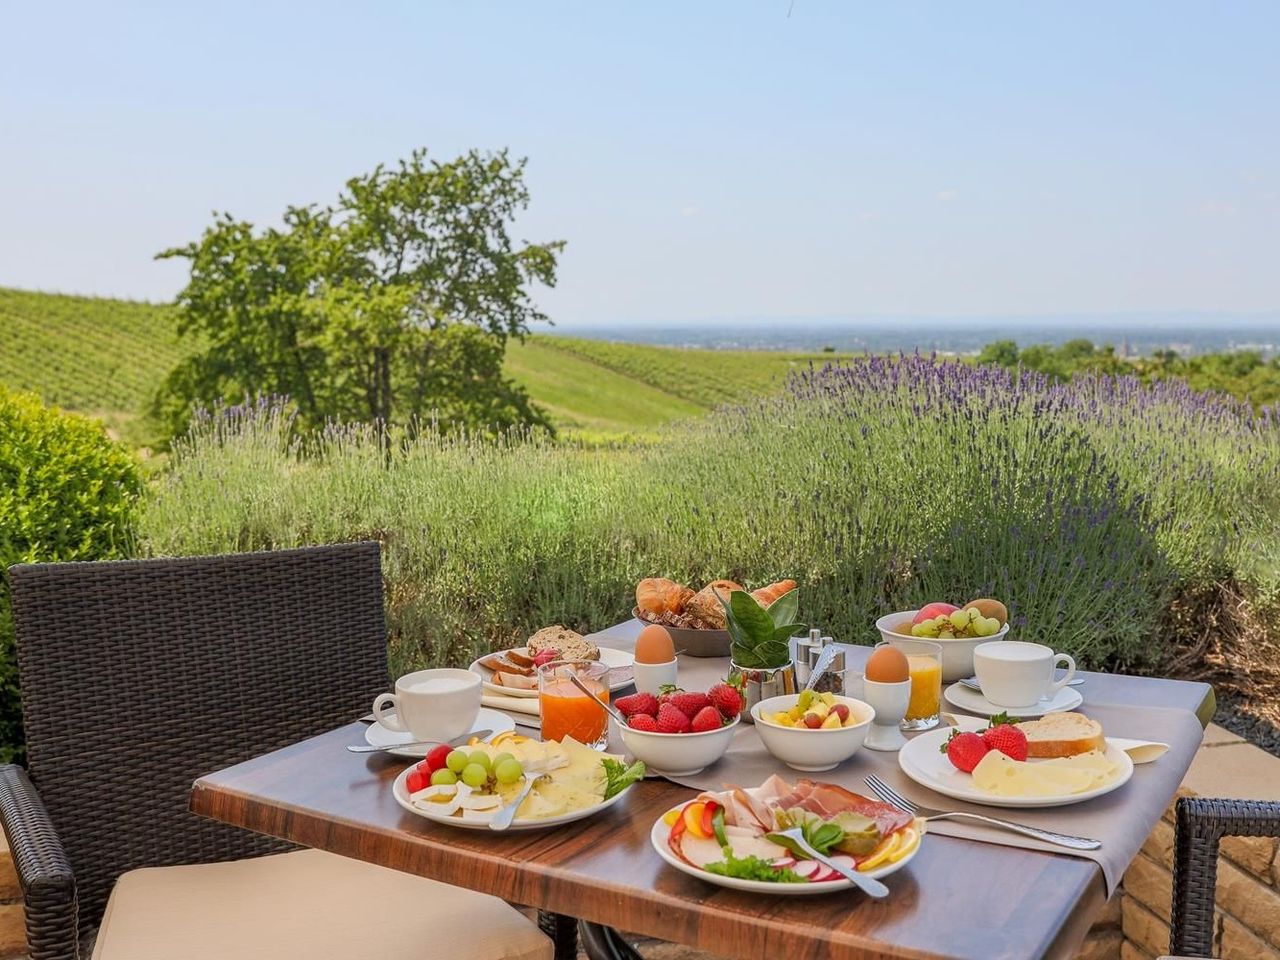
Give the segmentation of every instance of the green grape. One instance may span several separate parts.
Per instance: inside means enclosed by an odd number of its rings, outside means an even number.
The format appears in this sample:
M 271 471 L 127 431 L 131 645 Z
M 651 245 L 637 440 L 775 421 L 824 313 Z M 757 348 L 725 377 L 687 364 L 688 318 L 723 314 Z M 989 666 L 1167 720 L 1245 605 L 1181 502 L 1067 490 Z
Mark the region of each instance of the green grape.
M 955 639 L 955 633 L 950 629 L 946 629 L 937 634 L 938 639 Z
M 912 635 L 916 637 L 936 638 L 939 633 L 939 626 L 932 621 L 924 621 L 912 627 Z
M 506 752 L 501 752 L 492 758 L 492 768 L 496 771 L 499 765 L 505 760 L 515 760 L 513 754 Z
M 512 757 L 508 757 L 495 765 L 494 774 L 499 784 L 512 784 L 520 780 L 523 776 L 523 769 L 520 763 Z
M 932 619 L 933 624 L 940 629 L 942 629 L 949 625 L 950 619 L 948 615 L 940 614 Z
M 480 750 L 476 750 L 471 753 L 469 757 L 469 763 L 481 765 L 487 772 L 491 772 L 493 768 L 493 763 L 488 754 Z
M 462 770 L 461 777 L 463 783 L 475 789 L 479 788 L 486 783 L 488 779 L 489 771 L 483 766 L 478 763 L 470 763 Z
M 468 763 L 468 754 L 464 751 L 455 749 L 446 756 L 446 767 L 456 775 L 461 773 Z
M 431 785 L 451 785 L 457 782 L 457 775 L 451 770 L 447 768 L 439 768 L 432 773 L 430 780 Z
M 997 618 L 991 618 L 979 617 L 975 619 L 973 626 L 974 634 L 979 637 L 986 637 L 991 636 L 998 632 L 1001 627 Z
M 969 610 L 958 610 L 951 613 L 948 618 L 951 625 L 956 631 L 963 631 L 971 623 L 971 616 Z

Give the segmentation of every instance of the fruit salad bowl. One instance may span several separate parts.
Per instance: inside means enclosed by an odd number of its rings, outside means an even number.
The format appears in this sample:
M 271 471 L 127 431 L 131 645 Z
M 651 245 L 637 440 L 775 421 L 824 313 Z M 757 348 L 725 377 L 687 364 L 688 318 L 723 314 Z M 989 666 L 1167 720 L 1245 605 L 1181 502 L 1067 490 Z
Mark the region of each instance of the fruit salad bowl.
M 617 726 L 618 733 L 629 754 L 642 761 L 650 772 L 672 776 L 689 776 L 697 773 L 714 763 L 726 752 L 741 719 L 736 715 L 724 726 L 703 732 L 669 733 L 634 729 L 628 726 Z
M 791 711 L 802 695 L 791 694 L 769 698 L 754 705 L 751 712 L 758 733 L 767 750 L 775 757 L 794 769 L 806 772 L 818 772 L 832 769 L 855 754 L 862 746 L 875 713 L 874 709 L 864 701 L 842 696 L 832 696 L 833 703 L 846 707 L 848 719 L 841 726 L 810 728 L 802 724 L 786 726 L 774 721 L 771 717 Z
M 973 676 L 974 672 L 973 652 L 980 643 L 1005 639 L 1010 627 L 1005 622 L 995 634 L 982 637 L 961 637 L 957 638 L 925 637 L 920 638 L 939 645 L 942 650 L 943 682 L 948 684 Z M 876 621 L 876 626 L 884 640 L 888 642 L 902 638 L 913 639 L 908 629 L 901 633 L 898 628 L 908 625 L 919 611 L 914 609 L 887 614 Z

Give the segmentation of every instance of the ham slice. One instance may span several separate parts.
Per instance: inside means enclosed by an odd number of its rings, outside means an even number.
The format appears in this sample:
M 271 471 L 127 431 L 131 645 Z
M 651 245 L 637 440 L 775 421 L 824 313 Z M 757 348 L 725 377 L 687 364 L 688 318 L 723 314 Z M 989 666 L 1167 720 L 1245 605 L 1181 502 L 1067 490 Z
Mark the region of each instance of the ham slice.
M 913 816 L 887 804 L 857 794 L 835 785 L 801 779 L 790 792 L 777 799 L 776 806 L 782 809 L 801 808 L 829 819 L 842 812 L 853 812 L 872 820 L 883 837 L 908 825 L 914 820 Z

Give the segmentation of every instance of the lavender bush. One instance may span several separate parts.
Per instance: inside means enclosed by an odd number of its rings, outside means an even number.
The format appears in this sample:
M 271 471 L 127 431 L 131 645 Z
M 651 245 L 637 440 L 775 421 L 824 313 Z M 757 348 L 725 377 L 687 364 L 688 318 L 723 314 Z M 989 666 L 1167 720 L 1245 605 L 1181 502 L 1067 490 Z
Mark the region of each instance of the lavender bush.
M 783 397 L 734 408 L 675 427 L 655 445 L 622 449 L 582 449 L 521 436 L 490 440 L 427 433 L 395 443 L 389 457 L 370 429 L 333 426 L 319 437 L 295 438 L 281 403 L 268 403 L 209 418 L 175 451 L 173 467 L 154 489 L 140 527 L 146 550 L 156 553 L 216 552 L 375 537 L 383 541 L 395 665 L 459 662 L 493 643 L 509 643 L 552 621 L 595 630 L 628 616 L 635 580 L 657 573 L 697 584 L 724 575 L 752 585 L 791 575 L 804 585 L 802 617 L 849 641 L 873 642 L 875 616 L 933 599 L 965 600 L 988 594 L 1009 602 L 1017 638 L 1045 641 L 1092 664 L 1137 665 L 1160 650 L 1160 621 L 1173 593 L 1190 585 L 1234 577 L 1266 593 L 1280 580 L 1280 417 L 1166 382 L 1147 387 L 1128 379 L 1097 378 L 1055 385 L 1038 376 L 912 356 L 861 360 L 796 376 Z

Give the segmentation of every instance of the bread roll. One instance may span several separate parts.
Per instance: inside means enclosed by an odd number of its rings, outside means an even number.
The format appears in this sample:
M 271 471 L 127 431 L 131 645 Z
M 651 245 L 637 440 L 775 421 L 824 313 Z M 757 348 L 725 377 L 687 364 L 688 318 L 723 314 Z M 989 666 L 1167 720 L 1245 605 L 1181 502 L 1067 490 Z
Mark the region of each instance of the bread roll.
M 695 617 L 708 627 L 715 629 L 724 629 L 726 624 L 725 612 L 721 600 L 728 601 L 731 592 L 744 589 L 741 585 L 735 582 L 723 579 L 714 581 L 706 586 L 688 600 L 685 606 L 686 612 Z

